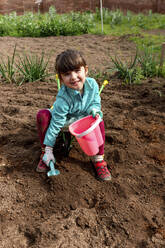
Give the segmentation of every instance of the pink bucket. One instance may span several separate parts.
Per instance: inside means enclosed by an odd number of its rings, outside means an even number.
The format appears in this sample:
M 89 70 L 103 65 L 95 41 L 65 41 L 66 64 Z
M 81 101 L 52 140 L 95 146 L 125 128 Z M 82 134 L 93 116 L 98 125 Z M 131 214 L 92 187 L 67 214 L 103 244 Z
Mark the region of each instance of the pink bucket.
M 75 136 L 81 148 L 87 155 L 91 156 L 96 155 L 99 151 L 99 147 L 103 144 L 103 140 L 101 131 L 99 125 L 100 122 L 102 121 L 100 116 L 96 119 L 91 116 L 88 116 L 76 121 L 69 126 L 69 130 L 71 134 Z

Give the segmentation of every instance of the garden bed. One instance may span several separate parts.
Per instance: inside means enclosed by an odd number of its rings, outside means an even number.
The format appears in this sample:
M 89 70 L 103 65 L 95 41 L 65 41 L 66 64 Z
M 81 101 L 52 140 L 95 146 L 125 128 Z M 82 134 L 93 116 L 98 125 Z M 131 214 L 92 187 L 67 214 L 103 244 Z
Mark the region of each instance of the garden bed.
M 90 248 L 94 247 L 101 248 L 108 247 L 119 248 L 165 248 L 165 196 L 164 192 L 165 174 L 165 79 L 155 78 L 146 80 L 140 85 L 122 85 L 120 80 L 113 78 L 101 94 L 106 133 L 105 158 L 111 168 L 112 182 L 103 183 L 96 180 L 94 172 L 88 158 L 83 153 L 75 141 L 68 159 L 61 154 L 57 156 L 57 166 L 61 173 L 58 177 L 47 178 L 45 174 L 39 174 L 35 170 L 40 154 L 40 147 L 36 127 L 36 114 L 39 109 L 50 107 L 55 99 L 57 92 L 57 84 L 51 80 L 23 84 L 18 86 L 1 82 L 0 87 L 1 92 L 0 105 L 1 114 L 0 119 L 0 201 L 0 219 L 1 223 L 0 234 L 1 248 L 23 248 L 29 247 L 38 248 L 66 248 Z M 126 37 L 120 37 L 89 35 L 69 37 L 28 38 L 0 37 L 1 52 L 3 56 L 12 55 L 15 44 L 17 44 L 17 52 L 30 51 L 39 55 L 43 49 L 46 54 L 52 54 L 50 62 L 53 70 L 56 55 L 67 48 L 75 48 L 83 51 L 90 70 L 103 71 L 110 66 L 110 57 L 117 54 L 126 59 L 135 53 L 136 48 L 132 42 L 128 41 Z

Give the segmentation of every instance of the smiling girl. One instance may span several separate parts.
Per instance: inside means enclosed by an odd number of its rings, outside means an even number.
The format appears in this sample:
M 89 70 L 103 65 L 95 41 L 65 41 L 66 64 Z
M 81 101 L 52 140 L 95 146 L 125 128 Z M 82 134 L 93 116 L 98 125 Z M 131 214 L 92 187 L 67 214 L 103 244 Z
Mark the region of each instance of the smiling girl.
M 46 109 L 40 110 L 37 114 L 37 124 L 40 141 L 42 149 L 42 152 L 39 163 L 36 170 L 39 172 L 43 172 L 47 171 L 49 164 L 51 160 L 55 163 L 55 158 L 53 152 L 53 148 L 55 144 L 57 136 L 61 130 L 64 126 L 73 122 L 88 115 L 92 115 L 95 118 L 97 114 L 103 117 L 101 110 L 101 100 L 99 94 L 99 87 L 94 78 L 87 77 L 88 71 L 88 67 L 85 60 L 80 52 L 76 50 L 71 50 L 69 49 L 59 54 L 56 59 L 56 70 L 58 74 L 60 81 L 62 85 L 56 97 L 56 100 L 53 105 L 51 109 Z M 93 156 L 92 159 L 97 175 L 97 179 L 105 181 L 111 180 L 111 175 L 107 167 L 107 163 L 103 160 L 104 150 L 104 144 L 99 147 L 99 151 L 97 155 Z M 105 137 L 104 124 L 103 119 L 99 124 L 101 130 L 104 142 L 105 142 Z M 46 155 L 47 159 L 45 164 L 42 159 L 44 154 Z

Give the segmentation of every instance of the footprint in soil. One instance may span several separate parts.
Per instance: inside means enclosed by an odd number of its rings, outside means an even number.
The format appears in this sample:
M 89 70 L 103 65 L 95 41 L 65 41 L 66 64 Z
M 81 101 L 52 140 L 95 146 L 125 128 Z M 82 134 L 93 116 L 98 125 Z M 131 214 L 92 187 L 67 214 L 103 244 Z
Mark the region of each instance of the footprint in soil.
M 3 112 L 11 116 L 15 115 L 15 114 L 19 113 L 20 110 L 18 110 L 20 109 L 12 106 L 5 106 L 7 107 L 3 107 Z
M 27 232 L 24 233 L 24 234 L 28 241 L 28 245 L 30 245 L 30 246 L 34 244 L 35 244 L 36 240 L 36 238 L 34 234 Z
M 123 198 L 127 199 L 127 196 L 124 188 L 120 186 L 122 185 L 119 184 L 114 182 L 112 186 L 112 188 L 116 193 L 119 197 L 123 197 Z
M 10 137 L 4 136 L 0 136 L 0 146 L 6 145 L 9 141 L 10 139 Z
M 27 228 L 27 230 L 25 230 L 24 235 L 27 239 L 28 245 L 31 246 L 35 244 L 38 240 L 39 238 L 40 240 L 41 235 L 41 231 L 39 229 L 31 230 Z

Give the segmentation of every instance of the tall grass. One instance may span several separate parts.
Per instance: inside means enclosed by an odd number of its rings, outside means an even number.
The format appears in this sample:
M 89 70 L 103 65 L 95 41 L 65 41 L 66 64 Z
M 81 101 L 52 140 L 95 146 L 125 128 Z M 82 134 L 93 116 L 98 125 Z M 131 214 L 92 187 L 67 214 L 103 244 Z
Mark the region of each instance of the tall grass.
M 142 69 L 137 65 L 138 57 L 138 53 L 136 50 L 136 53 L 134 57 L 133 58 L 132 57 L 130 62 L 123 62 L 119 57 L 115 56 L 115 58 L 111 57 L 111 59 L 113 63 L 114 67 L 111 70 L 116 72 L 117 77 L 123 80 L 123 82 L 128 84 L 135 83 L 140 83 L 143 78 L 143 76 Z
M 138 58 L 138 61 L 142 69 L 143 75 L 146 77 L 163 76 L 161 74 L 161 68 L 159 67 L 159 63 L 160 59 L 159 58 L 154 52 L 152 47 L 148 48 L 149 47 L 145 47 L 141 53 Z
M 89 74 L 93 77 L 99 80 L 99 79 L 104 80 L 111 75 L 112 77 L 112 72 L 115 72 L 116 77 L 122 79 L 124 83 L 129 84 L 136 83 L 140 83 L 143 79 L 157 76 L 158 77 L 165 77 L 165 65 L 160 67 L 160 58 L 155 53 L 153 49 L 146 47 L 144 47 L 142 52 L 137 50 L 135 55 L 131 59 L 129 62 L 121 60 L 118 56 L 111 57 L 112 64 L 111 69 L 108 69 L 103 72 L 99 71 L 90 71 Z M 0 60 L 0 76 L 3 81 L 7 83 L 15 83 L 19 85 L 26 82 L 43 81 L 49 77 L 54 76 L 55 72 L 49 70 L 49 66 L 50 56 L 46 57 L 44 51 L 42 51 L 41 55 L 36 55 L 24 53 L 23 55 L 16 54 L 16 47 L 15 45 L 13 53 L 11 57 L 7 56 L 7 61 L 2 58 Z
M 51 76 L 54 75 L 54 72 L 49 72 L 48 70 L 48 66 L 50 58 L 50 56 L 49 55 L 47 59 L 45 56 L 44 50 L 41 55 L 41 56 L 37 55 L 33 55 L 24 53 L 23 56 L 17 55 L 17 62 L 16 59 L 16 47 L 15 45 L 13 53 L 11 57 L 7 56 L 7 61 L 5 61 L 2 57 L 0 60 L 0 75 L 2 80 L 6 83 L 15 83 L 19 85 L 20 85 L 25 82 L 31 82 L 39 80 L 42 81 L 46 78 Z
M 19 56 L 19 63 L 16 65 L 18 69 L 20 76 L 21 74 L 22 79 L 20 83 L 21 84 L 24 82 L 32 82 L 37 80 L 41 80 L 42 81 L 47 77 L 53 74 L 51 73 L 49 73 L 47 69 L 50 57 L 47 58 L 49 59 L 45 59 L 45 54 L 43 51 L 41 57 L 37 55 L 25 54 L 24 53 L 23 57 Z
M 2 57 L 1 56 L 0 63 L 0 75 L 3 80 L 8 83 L 16 83 L 16 74 L 17 70 L 15 64 L 15 60 L 16 46 L 15 46 L 13 54 L 11 58 L 8 55 L 7 57 L 7 61 L 6 63 Z
M 124 83 L 128 84 L 137 83 L 141 83 L 142 80 L 146 78 L 151 78 L 156 76 L 159 77 L 165 77 L 164 67 L 160 67 L 160 56 L 159 56 L 154 52 L 153 48 L 143 47 L 143 50 L 139 52 L 137 49 L 135 56 L 130 60 L 132 61 L 128 62 L 123 62 L 119 57 L 115 56 L 114 58 L 112 57 L 111 56 L 111 60 L 113 64 L 112 70 L 109 70 L 115 72 L 116 76 L 121 79 L 122 79 Z

